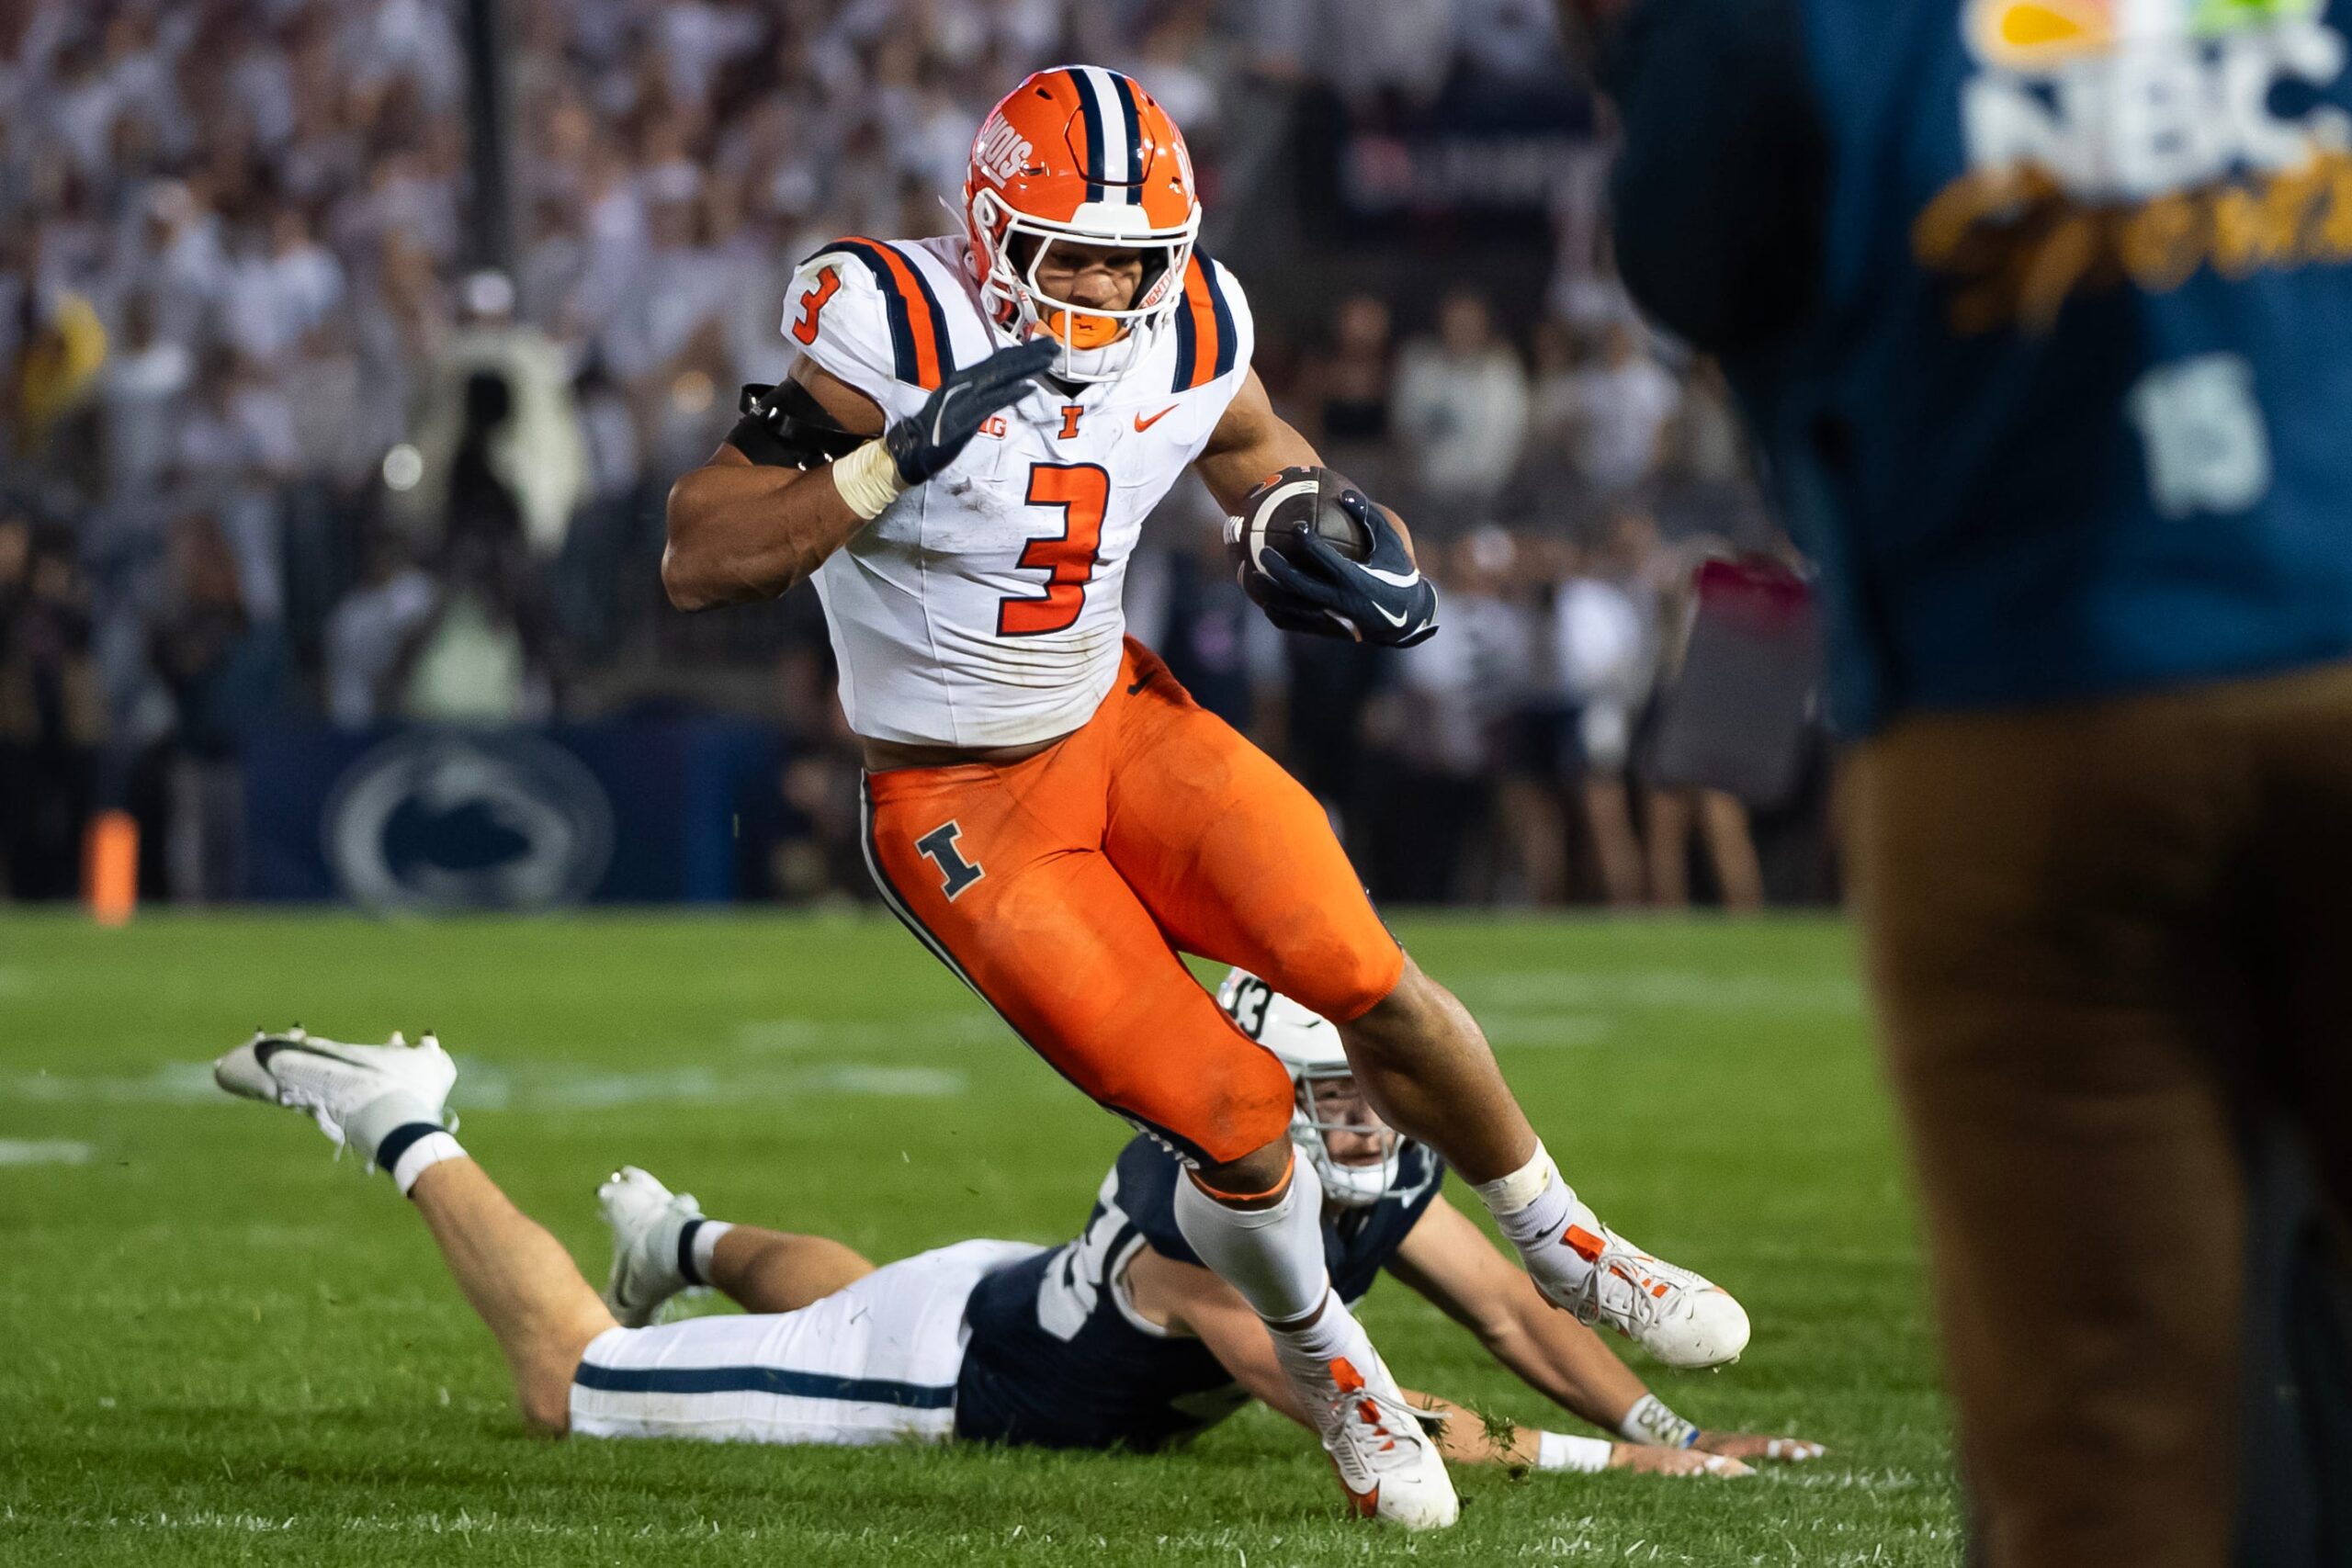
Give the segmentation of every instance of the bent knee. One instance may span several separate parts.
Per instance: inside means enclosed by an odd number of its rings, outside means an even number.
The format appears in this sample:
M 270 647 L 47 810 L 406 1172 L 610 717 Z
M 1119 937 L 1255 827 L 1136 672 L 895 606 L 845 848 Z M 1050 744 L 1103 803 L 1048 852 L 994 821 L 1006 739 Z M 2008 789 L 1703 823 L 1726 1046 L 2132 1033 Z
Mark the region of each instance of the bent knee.
M 1111 1092 L 1097 1095 L 1107 1107 L 1142 1124 L 1206 1167 L 1229 1166 L 1285 1139 L 1293 1112 L 1293 1093 L 1290 1077 L 1276 1057 L 1235 1032 L 1231 1050 L 1212 1060 L 1193 1059 L 1170 1063 L 1158 1074 L 1112 1086 Z
M 1385 991 L 1352 1020 L 1337 1021 L 1360 1024 L 1373 1030 L 1424 1027 L 1445 1012 L 1459 1006 L 1449 992 L 1399 950 L 1400 966 Z
M 1384 929 L 1377 942 L 1347 940 L 1335 933 L 1319 940 L 1308 939 L 1287 943 L 1262 976 L 1277 991 L 1337 1024 L 1351 1023 L 1386 1004 L 1419 971 Z
M 517 1388 L 518 1405 L 526 1426 L 536 1437 L 564 1438 L 570 1430 L 570 1384 L 568 1380 L 559 1384 L 548 1380 L 531 1380 Z

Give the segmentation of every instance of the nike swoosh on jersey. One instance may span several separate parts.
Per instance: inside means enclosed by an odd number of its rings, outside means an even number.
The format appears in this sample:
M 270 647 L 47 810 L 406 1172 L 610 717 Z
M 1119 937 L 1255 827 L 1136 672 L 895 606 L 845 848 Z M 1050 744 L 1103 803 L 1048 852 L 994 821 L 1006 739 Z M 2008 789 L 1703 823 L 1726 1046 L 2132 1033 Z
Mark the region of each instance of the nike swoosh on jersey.
M 1143 433 L 1181 405 L 1170 405 L 1147 418 L 1138 412 L 1133 418 L 1134 430 L 1137 433 Z

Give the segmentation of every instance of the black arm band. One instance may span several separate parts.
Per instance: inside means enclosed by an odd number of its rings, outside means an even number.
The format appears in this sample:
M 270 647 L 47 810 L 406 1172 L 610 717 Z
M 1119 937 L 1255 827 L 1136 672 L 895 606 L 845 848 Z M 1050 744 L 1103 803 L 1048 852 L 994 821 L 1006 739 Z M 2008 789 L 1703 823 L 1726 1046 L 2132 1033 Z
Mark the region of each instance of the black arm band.
M 742 416 L 725 438 L 754 464 L 804 469 L 826 464 L 852 451 L 870 439 L 842 428 L 803 385 L 788 380 L 779 386 L 747 385 L 742 388 L 739 404 Z

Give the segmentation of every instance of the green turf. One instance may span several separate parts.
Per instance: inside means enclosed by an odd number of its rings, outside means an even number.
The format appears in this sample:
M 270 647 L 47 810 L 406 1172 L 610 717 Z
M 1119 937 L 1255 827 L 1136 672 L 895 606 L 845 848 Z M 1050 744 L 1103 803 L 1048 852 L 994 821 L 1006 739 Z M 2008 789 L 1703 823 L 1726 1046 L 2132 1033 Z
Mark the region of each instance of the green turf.
M 1866 1043 L 1844 927 L 1414 919 L 1402 934 L 1479 1012 L 1554 1150 L 1616 1225 L 1737 1290 L 1757 1325 L 1747 1358 L 1718 1375 L 1643 1371 L 1668 1401 L 1703 1424 L 1800 1432 L 1833 1445 L 1826 1461 L 1740 1483 L 1461 1472 L 1464 1520 L 1446 1537 L 1413 1540 L 1344 1521 L 1326 1464 L 1304 1434 L 1252 1409 L 1174 1457 L 1071 1456 L 950 1449 L 835 1452 L 526 1438 L 507 1403 L 501 1365 L 405 1206 L 294 1116 L 213 1096 L 200 1064 L 263 1021 L 363 1039 L 436 1026 L 458 1057 L 465 1142 L 602 1279 L 593 1184 L 624 1159 L 697 1191 L 711 1213 L 832 1234 L 881 1258 L 979 1234 L 1059 1241 L 1073 1231 L 1124 1132 L 1033 1058 L 899 929 L 878 919 L 624 918 L 411 924 L 306 916 L 153 919 L 108 933 L 63 918 L 0 919 L 0 1562 L 409 1563 L 440 1556 L 498 1563 L 1148 1562 L 1248 1566 L 1342 1562 L 1948 1564 L 1958 1556 L 1944 1410 L 1934 1386 L 1914 1232 Z M 1365 1315 L 1405 1381 L 1544 1422 L 1544 1404 L 1394 1283 L 1374 1292 Z

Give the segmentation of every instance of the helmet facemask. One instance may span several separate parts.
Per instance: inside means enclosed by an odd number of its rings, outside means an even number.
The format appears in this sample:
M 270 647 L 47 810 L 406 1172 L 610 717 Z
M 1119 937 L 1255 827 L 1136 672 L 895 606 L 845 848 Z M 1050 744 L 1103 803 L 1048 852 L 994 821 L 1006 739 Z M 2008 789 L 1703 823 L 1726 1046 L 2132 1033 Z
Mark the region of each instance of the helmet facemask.
M 1374 1109 L 1354 1075 L 1337 1029 L 1325 1018 L 1277 992 L 1265 980 L 1236 967 L 1218 987 L 1217 1003 L 1239 1032 L 1280 1062 L 1293 1086 L 1295 1106 L 1287 1133 L 1295 1149 L 1315 1173 L 1327 1202 L 1342 1209 L 1368 1209 L 1391 1193 L 1399 1179 L 1405 1141 Z
M 1049 373 L 1071 384 L 1115 380 L 1138 363 L 1182 300 L 1184 277 L 1198 226 L 1197 209 L 1182 231 L 1111 231 L 1113 226 L 1049 221 L 1012 209 L 994 191 L 983 186 L 972 192 L 969 215 L 974 243 L 986 262 L 978 288 L 991 313 L 1023 338 L 1046 337 L 1059 344 L 1060 353 Z M 1055 242 L 1139 251 L 1145 257 L 1144 272 L 1126 308 L 1113 310 L 1055 298 L 1039 284 L 1037 274 Z M 1141 216 L 1134 208 L 1109 209 Z
M 1365 1208 L 1374 1205 L 1393 1190 L 1399 1173 L 1403 1139 L 1381 1120 L 1348 1069 L 1294 1069 L 1295 1106 L 1289 1136 L 1315 1171 L 1327 1201 L 1342 1208 Z

